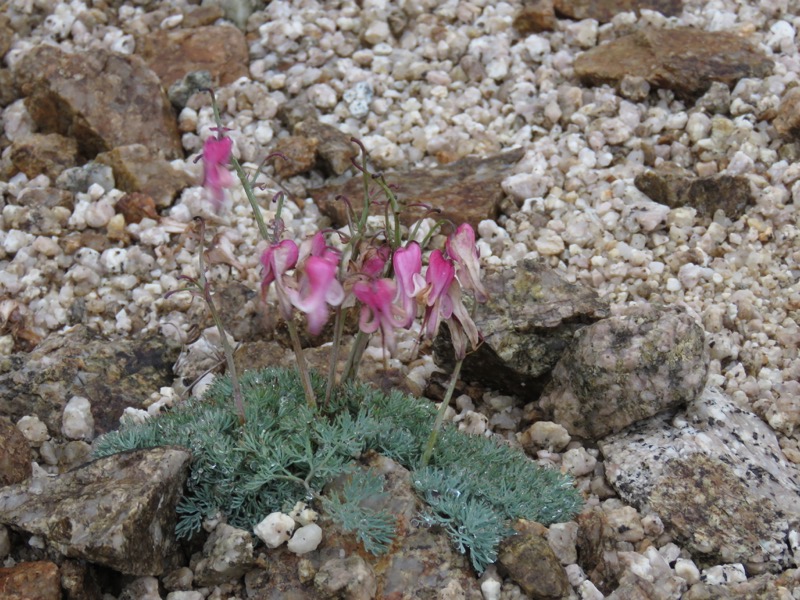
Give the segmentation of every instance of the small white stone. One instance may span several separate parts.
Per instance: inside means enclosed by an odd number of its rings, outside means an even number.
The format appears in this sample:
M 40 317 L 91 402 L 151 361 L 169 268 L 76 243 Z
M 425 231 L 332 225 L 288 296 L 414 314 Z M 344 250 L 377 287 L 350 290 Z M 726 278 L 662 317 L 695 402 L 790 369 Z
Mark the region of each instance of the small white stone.
M 323 83 L 312 85 L 308 90 L 307 94 L 309 99 L 316 107 L 324 109 L 330 109 L 336 106 L 338 99 L 335 91 L 330 85 Z
M 742 564 L 738 563 L 733 564 L 717 565 L 709 568 L 702 571 L 701 579 L 706 583 L 710 585 L 720 585 L 745 582 L 747 578 L 745 570 Z
M 571 438 L 567 430 L 561 425 L 553 422 L 545 421 L 539 421 L 530 426 L 525 432 L 520 433 L 517 437 L 519 442 L 526 448 L 531 447 L 535 449 L 545 449 L 551 452 L 559 452 L 569 444 Z
M 562 470 L 576 477 L 587 475 L 593 471 L 598 460 L 586 452 L 585 448 L 573 448 L 565 453 L 562 459 Z
M 50 438 L 46 425 L 35 415 L 31 416 L 24 416 L 18 421 L 16 425 L 19 430 L 28 441 L 34 444 L 41 444 Z
M 305 554 L 314 550 L 318 547 L 322 539 L 322 529 L 315 523 L 311 523 L 301 527 L 296 531 L 287 545 L 288 550 L 298 555 Z
M 539 237 L 535 242 L 535 247 L 536 251 L 545 256 L 552 256 L 557 255 L 564 251 L 565 245 L 563 240 L 558 233 L 548 229 L 543 229 Z
M 94 432 L 94 422 L 89 401 L 86 397 L 73 396 L 67 403 L 64 409 L 62 420 L 62 432 L 68 439 L 92 439 Z
M 489 578 L 482 582 L 480 587 L 484 600 L 500 600 L 501 582 L 493 578 Z
M 677 576 L 685 580 L 690 586 L 700 581 L 700 571 L 692 560 L 688 559 L 678 558 L 675 563 L 674 570 Z
M 274 512 L 269 515 L 254 527 L 254 533 L 270 548 L 276 548 L 290 539 L 293 530 L 295 526 L 295 521 L 288 515 L 278 512 Z
M 605 597 L 590 580 L 586 579 L 578 586 L 577 590 L 580 596 L 581 600 L 603 600 Z

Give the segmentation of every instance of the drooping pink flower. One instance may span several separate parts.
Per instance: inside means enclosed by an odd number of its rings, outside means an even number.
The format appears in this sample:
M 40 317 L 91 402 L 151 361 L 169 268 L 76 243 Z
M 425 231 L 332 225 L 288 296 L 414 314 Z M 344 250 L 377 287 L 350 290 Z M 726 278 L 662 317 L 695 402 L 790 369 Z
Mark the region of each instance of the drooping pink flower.
M 404 248 L 397 249 L 392 257 L 394 270 L 397 280 L 397 296 L 394 301 L 400 301 L 405 315 L 401 325 L 408 329 L 416 318 L 417 310 L 416 297 L 424 287 L 424 281 L 420 274 L 422 266 L 421 259 L 421 248 L 417 242 L 412 241 Z
M 362 332 L 370 334 L 380 329 L 384 347 L 389 350 L 390 354 L 394 353 L 396 347 L 394 329 L 402 325 L 402 310 L 393 303 L 396 293 L 396 283 L 389 279 L 383 278 L 369 282 L 359 281 L 353 287 L 353 293 L 362 304 L 359 322 L 359 327 Z
M 488 295 L 480 279 L 480 270 L 479 253 L 475 241 L 475 233 L 472 227 L 465 223 L 458 227 L 456 231 L 447 238 L 446 245 L 447 254 L 456 262 L 457 268 L 456 276 L 463 287 L 473 293 L 476 301 L 482 303 L 487 301 Z
M 209 191 L 215 211 L 219 212 L 224 201 L 224 189 L 233 185 L 235 179 L 227 167 L 230 161 L 232 146 L 232 139 L 225 137 L 211 137 L 205 139 L 202 156 L 204 172 L 203 186 Z
M 431 253 L 425 279 L 427 284 L 426 288 L 420 292 L 421 298 L 426 303 L 426 310 L 423 322 L 423 329 L 427 337 L 434 338 L 442 321 L 450 318 L 453 309 L 451 300 L 447 293 L 455 276 L 455 269 L 452 263 L 446 259 L 440 250 L 436 249 Z
M 477 348 L 480 340 L 480 336 L 476 326 L 463 303 L 461 293 L 461 285 L 457 280 L 453 280 L 448 291 L 448 295 L 451 300 L 453 309 L 451 317 L 447 320 L 456 359 L 460 360 L 466 357 L 467 342 L 468 340 L 473 348 Z
M 329 316 L 329 306 L 338 306 L 344 300 L 344 291 L 341 284 L 336 278 L 339 255 L 335 251 L 328 249 L 321 252 L 321 255 L 311 255 L 306 258 L 299 269 L 302 273 L 298 289 L 291 289 L 287 291 L 293 306 L 307 314 L 309 331 L 313 336 L 320 333 Z
M 262 253 L 261 260 L 264 271 L 262 282 L 262 295 L 265 297 L 271 284 L 275 282 L 277 295 L 280 308 L 285 319 L 291 319 L 292 305 L 288 295 L 290 288 L 284 275 L 296 265 L 299 253 L 297 245 L 291 240 L 284 240 L 271 245 Z

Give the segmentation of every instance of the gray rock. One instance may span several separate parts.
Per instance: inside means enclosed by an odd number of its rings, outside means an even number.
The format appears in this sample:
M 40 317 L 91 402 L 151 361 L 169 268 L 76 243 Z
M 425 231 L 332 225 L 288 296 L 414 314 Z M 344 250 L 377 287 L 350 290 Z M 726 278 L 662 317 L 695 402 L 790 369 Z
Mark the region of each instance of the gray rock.
M 754 199 L 748 177 L 721 174 L 704 177 L 695 177 L 688 171 L 672 163 L 664 163 L 655 169 L 644 171 L 635 177 L 634 183 L 637 188 L 656 202 L 675 208 L 683 206 L 694 207 L 700 216 L 711 218 L 718 209 L 722 210 L 729 219 L 736 219 L 743 214 L 747 206 L 753 204 Z
M 707 379 L 708 357 L 704 331 L 683 309 L 633 305 L 620 314 L 579 330 L 575 335 L 574 343 L 566 351 L 553 371 L 553 378 L 542 396 L 541 407 L 556 422 L 564 426 L 571 435 L 589 439 L 599 439 L 611 433 L 617 432 L 638 421 L 693 400 L 701 393 Z
M 196 584 L 204 587 L 217 585 L 237 579 L 246 573 L 254 564 L 252 535 L 247 531 L 239 529 L 223 523 L 217 526 L 204 545 L 202 558 L 194 568 L 194 576 Z
M 474 320 L 483 337 L 483 342 L 477 350 L 467 356 L 462 367 L 463 379 L 477 381 L 506 393 L 518 395 L 528 401 L 536 400 L 543 390 L 551 371 L 579 329 L 609 315 L 608 309 L 594 291 L 580 284 L 569 283 L 554 270 L 535 260 L 524 260 L 515 267 L 486 268 L 482 281 L 489 295 L 488 302 L 474 307 Z M 434 343 L 435 357 L 437 364 L 451 369 L 455 361 L 447 329 L 445 325 Z
M 179 110 L 185 107 L 192 95 L 204 89 L 212 89 L 213 84 L 210 72 L 205 70 L 189 72 L 181 79 L 169 86 L 168 92 L 168 96 L 171 103 Z
M 105 191 L 109 191 L 115 187 L 115 181 L 113 171 L 110 166 L 91 161 L 82 166 L 70 168 L 65 170 L 56 178 L 55 187 L 75 193 L 82 192 L 86 192 L 91 185 L 96 183 L 102 187 Z
M 644 514 L 658 515 L 664 523 L 665 530 L 694 554 L 708 557 L 712 564 L 743 563 L 749 574 L 786 569 L 795 562 L 787 539 L 800 528 L 800 472 L 784 458 L 775 434 L 755 415 L 739 408 L 718 390 L 708 390 L 670 421 L 669 416 L 659 416 L 600 442 L 607 478 L 625 502 L 637 507 Z
M 158 575 L 169 569 L 177 554 L 177 545 L 174 535 L 176 516 L 175 509 L 188 473 L 190 453 L 182 449 L 162 447 L 119 454 L 101 459 L 57 477 L 35 477 L 0 490 L 0 521 L 16 529 L 45 538 L 48 544 L 67 557 L 79 558 L 132 575 Z
M 507 574 L 531 598 L 535 600 L 561 599 L 569 595 L 570 585 L 566 572 L 546 539 L 546 529 L 537 523 L 517 523 L 518 534 L 509 538 L 502 543 L 498 556 L 498 565 L 501 571 Z
M 172 365 L 176 356 L 160 335 L 136 340 L 109 340 L 98 336 L 83 326 L 77 326 L 65 332 L 51 334 L 31 352 L 0 357 L 0 414 L 10 417 L 15 422 L 24 416 L 34 414 L 46 424 L 51 435 L 56 435 L 60 431 L 62 413 L 67 401 L 74 395 L 81 395 L 91 399 L 96 434 L 101 434 L 117 428 L 124 409 L 128 407 L 140 407 L 153 391 L 172 383 Z

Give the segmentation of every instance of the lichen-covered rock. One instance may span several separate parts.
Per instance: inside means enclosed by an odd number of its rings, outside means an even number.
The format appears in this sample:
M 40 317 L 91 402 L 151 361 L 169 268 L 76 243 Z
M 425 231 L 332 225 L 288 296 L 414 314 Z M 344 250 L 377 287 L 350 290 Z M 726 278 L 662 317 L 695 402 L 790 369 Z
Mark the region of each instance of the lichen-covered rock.
M 673 90 L 679 96 L 692 98 L 703 94 L 714 80 L 730 85 L 745 77 L 765 77 L 771 70 L 774 63 L 746 39 L 733 33 L 719 31 L 709 32 L 687 27 L 665 29 L 645 28 L 634 33 L 601 45 L 578 56 L 574 63 L 575 74 L 587 85 L 617 84 L 626 76 L 637 76 L 645 78 L 651 85 Z
M 569 344 L 578 329 L 609 315 L 607 305 L 601 301 L 594 290 L 577 283 L 569 283 L 553 269 L 536 260 L 523 260 L 515 267 L 486 268 L 483 275 L 483 283 L 489 295 L 489 302 L 475 306 L 473 318 L 484 340 L 477 350 L 467 355 L 462 368 L 463 377 L 505 392 L 517 395 L 528 401 L 535 400 L 541 393 L 551 371 Z M 447 327 L 442 327 L 433 347 L 437 364 L 449 369 L 455 363 Z
M 620 314 L 579 330 L 572 345 L 564 352 L 541 399 L 541 407 L 554 421 L 564 426 L 571 435 L 589 439 L 598 439 L 670 408 L 675 408 L 697 397 L 705 385 L 709 360 L 703 330 L 684 309 L 660 308 L 648 305 L 628 307 Z
M 67 557 L 80 558 L 131 575 L 159 575 L 172 566 L 171 562 L 176 558 L 177 544 L 174 534 L 176 519 L 175 509 L 188 473 L 190 454 L 184 449 L 161 447 L 118 454 L 100 459 L 57 477 L 35 477 L 23 483 L 0 489 L 0 521 L 16 529 L 43 537 L 50 546 Z
M 323 166 L 334 175 L 341 175 L 353 166 L 351 160 L 358 155 L 358 150 L 356 145 L 350 141 L 350 137 L 333 126 L 314 119 L 307 119 L 294 125 L 294 134 L 317 139 L 317 155 Z
M 250 533 L 223 523 L 217 526 L 207 540 L 203 549 L 203 556 L 194 568 L 194 579 L 197 585 L 205 587 L 217 585 L 240 577 L 252 567 L 254 561 L 253 552 L 253 540 Z
M 645 514 L 658 515 L 664 523 L 665 531 L 694 554 L 708 557 L 713 563 L 743 563 L 749 573 L 780 570 L 793 564 L 794 558 L 788 540 L 800 530 L 800 472 L 784 458 L 775 434 L 755 415 L 739 408 L 719 391 L 709 390 L 673 418 L 659 416 L 600 442 L 600 448 L 605 458 L 606 477 L 624 501 L 637 507 Z
M 546 530 L 536 524 L 517 524 L 518 534 L 509 538 L 502 543 L 498 556 L 498 566 L 531 598 L 535 600 L 561 599 L 568 595 L 570 588 L 568 577 L 562 565 L 546 539 Z
M 387 182 L 395 187 L 394 192 L 403 203 L 417 207 L 404 211 L 400 219 L 406 224 L 410 224 L 421 218 L 430 208 L 442 210 L 438 218 L 449 219 L 456 223 L 467 222 L 475 228 L 481 220 L 497 218 L 500 203 L 505 196 L 501 183 L 524 154 L 520 148 L 484 157 L 466 157 L 447 165 L 431 168 L 385 173 Z M 347 224 L 345 203 L 335 198 L 340 195 L 346 196 L 356 213 L 363 208 L 363 179 L 359 176 L 355 176 L 343 183 L 326 185 L 308 190 L 321 212 L 333 220 L 335 227 Z M 373 204 L 375 215 L 383 211 Z
M 40 45 L 31 50 L 21 60 L 16 70 L 17 81 L 26 99 L 25 106 L 42 133 L 56 133 L 76 139 L 82 156 L 89 158 L 118 146 L 140 143 L 170 159 L 183 158 L 183 150 L 175 116 L 157 77 L 139 57 L 118 54 L 98 49 L 87 52 L 66 53 L 52 45 Z
M 83 396 L 90 399 L 96 434 L 101 434 L 117 428 L 124 409 L 128 407 L 140 407 L 153 391 L 172 384 L 172 367 L 176 354 L 159 335 L 132 340 L 106 340 L 81 325 L 66 331 L 51 334 L 30 353 L 21 353 L 0 357 L 0 413 L 16 421 L 25 416 L 34 414 L 46 424 L 51 436 L 60 431 L 63 411 L 68 400 L 73 396 Z
M 377 580 L 371 567 L 363 558 L 357 555 L 352 555 L 346 558 L 334 558 L 324 562 L 314 577 L 314 585 L 319 594 L 319 598 L 344 598 L 348 600 L 371 600 L 376 597 L 377 587 Z

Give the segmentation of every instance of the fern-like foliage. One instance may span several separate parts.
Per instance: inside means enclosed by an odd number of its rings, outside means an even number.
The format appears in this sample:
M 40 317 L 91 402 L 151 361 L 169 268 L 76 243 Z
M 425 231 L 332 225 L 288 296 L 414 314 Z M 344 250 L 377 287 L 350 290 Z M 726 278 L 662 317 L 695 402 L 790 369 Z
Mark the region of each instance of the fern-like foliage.
M 95 443 L 94 454 L 98 457 L 132 449 L 169 445 L 183 446 L 192 452 L 192 466 L 184 495 L 178 507 L 177 535 L 186 538 L 199 530 L 204 519 L 223 512 L 230 525 L 250 529 L 271 511 L 287 511 L 299 500 L 314 501 L 345 530 L 354 532 L 368 551 L 378 554 L 389 549 L 396 525 L 389 514 L 368 509 L 364 500 L 383 491 L 381 476 L 357 470 L 354 461 L 369 449 L 384 454 L 411 470 L 414 487 L 428 508 L 421 518 L 427 523 L 443 527 L 461 553 L 469 552 L 473 566 L 479 572 L 496 559 L 498 543 L 511 532 L 508 522 L 521 517 L 545 524 L 568 520 L 581 509 L 582 499 L 567 476 L 537 466 L 520 451 L 483 437 L 466 435 L 447 425 L 441 432 L 431 466 L 419 469 L 421 454 L 436 415 L 432 403 L 395 393 L 386 394 L 364 385 L 348 385 L 337 391 L 327 411 L 308 409 L 298 375 L 286 370 L 270 369 L 245 373 L 240 379 L 247 422 L 241 427 L 231 401 L 231 385 L 226 378 L 217 378 L 202 400 L 191 399 L 177 409 L 141 424 L 123 426 L 120 430 L 103 436 Z M 346 481 L 340 491 L 323 496 L 324 487 L 340 477 Z M 324 381 L 313 378 L 318 397 L 322 397 Z

